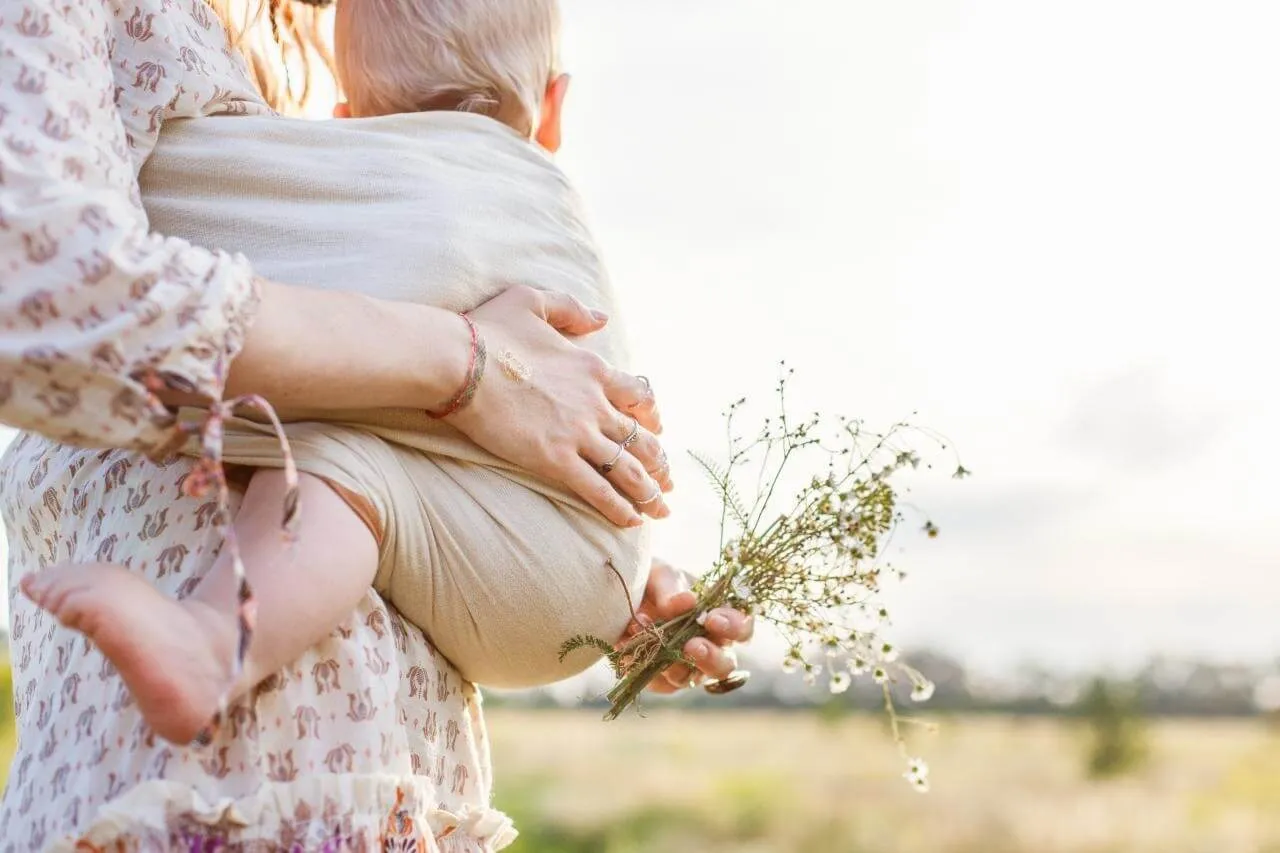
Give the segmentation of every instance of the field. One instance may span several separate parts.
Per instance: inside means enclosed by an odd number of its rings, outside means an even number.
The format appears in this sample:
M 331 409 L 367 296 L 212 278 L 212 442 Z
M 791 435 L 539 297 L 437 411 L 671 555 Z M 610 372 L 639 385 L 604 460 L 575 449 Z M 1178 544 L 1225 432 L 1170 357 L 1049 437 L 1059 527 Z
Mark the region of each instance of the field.
M 853 717 L 833 721 L 810 713 L 661 714 L 605 725 L 591 713 L 499 710 L 490 713 L 498 780 L 497 803 L 514 816 L 524 835 L 515 853 L 684 853 L 1119 853 L 1280 853 L 1280 734 L 1260 722 L 1162 722 L 1149 727 L 1149 763 L 1130 775 L 1098 783 L 1085 778 L 1086 733 L 1074 724 L 1058 720 L 982 718 L 944 720 L 938 734 L 923 736 L 915 750 L 928 758 L 934 790 L 925 796 L 912 791 L 902 778 L 898 758 L 875 719 Z
M 1257 721 L 1176 721 L 1153 723 L 1148 731 L 1150 761 L 1130 775 L 1103 782 L 1088 781 L 1084 772 L 1085 732 L 1070 722 L 1040 719 L 966 718 L 942 721 L 938 734 L 922 736 L 914 749 L 930 760 L 933 792 L 917 795 L 902 779 L 898 758 L 877 721 L 863 717 L 827 718 L 808 712 L 658 713 L 605 725 L 594 712 L 491 709 L 489 714 L 498 779 L 497 804 L 513 815 L 523 833 L 512 853 L 916 853 L 1280 853 L 1280 733 Z M 7 733 L 0 735 L 0 751 L 11 747 Z

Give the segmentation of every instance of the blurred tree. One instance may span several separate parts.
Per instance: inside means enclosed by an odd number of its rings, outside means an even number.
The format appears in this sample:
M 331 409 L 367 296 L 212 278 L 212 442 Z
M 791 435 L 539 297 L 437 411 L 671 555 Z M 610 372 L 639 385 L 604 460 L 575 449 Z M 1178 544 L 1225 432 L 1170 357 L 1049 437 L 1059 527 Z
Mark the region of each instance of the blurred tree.
M 1115 777 L 1133 771 L 1143 764 L 1148 756 L 1145 723 L 1139 709 L 1136 690 L 1129 686 L 1096 677 L 1082 696 L 1077 709 L 1089 726 L 1090 732 L 1086 766 L 1087 776 L 1096 779 Z

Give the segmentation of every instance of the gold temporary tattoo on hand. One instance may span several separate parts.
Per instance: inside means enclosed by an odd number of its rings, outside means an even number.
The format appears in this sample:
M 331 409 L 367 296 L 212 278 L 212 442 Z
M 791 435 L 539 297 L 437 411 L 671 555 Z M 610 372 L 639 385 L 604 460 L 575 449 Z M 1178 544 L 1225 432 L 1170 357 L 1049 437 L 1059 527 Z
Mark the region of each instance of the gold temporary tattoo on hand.
M 528 380 L 532 374 L 531 369 L 510 350 L 503 349 L 498 353 L 497 361 L 500 368 L 506 376 L 516 382 L 522 382 Z

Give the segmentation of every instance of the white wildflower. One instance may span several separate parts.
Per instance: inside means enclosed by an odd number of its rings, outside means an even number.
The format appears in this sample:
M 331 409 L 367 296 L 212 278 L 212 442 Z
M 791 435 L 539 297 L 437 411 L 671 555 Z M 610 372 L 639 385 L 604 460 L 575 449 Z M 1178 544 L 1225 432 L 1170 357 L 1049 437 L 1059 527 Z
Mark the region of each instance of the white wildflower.
M 873 680 L 878 684 L 885 684 L 888 680 L 888 671 L 883 667 L 876 667 L 872 673 Z
M 912 758 L 908 760 L 908 769 L 904 776 L 911 785 L 918 791 L 922 793 L 928 792 L 929 788 L 928 775 L 929 777 L 929 769 L 927 764 L 923 759 L 917 758 Z
M 832 674 L 829 685 L 829 689 L 832 694 L 840 694 L 845 692 L 849 689 L 851 682 L 851 678 L 847 672 L 837 671 Z
M 886 663 L 893 663 L 898 657 L 898 651 L 891 643 L 885 642 L 880 646 L 880 659 Z
M 852 675 L 857 676 L 863 675 L 870 671 L 870 665 L 866 660 L 860 657 L 854 657 L 849 660 L 848 668 Z
M 923 679 L 916 683 L 910 695 L 911 701 L 920 702 L 924 702 L 929 700 L 933 695 L 935 691 L 935 685 L 931 682 Z

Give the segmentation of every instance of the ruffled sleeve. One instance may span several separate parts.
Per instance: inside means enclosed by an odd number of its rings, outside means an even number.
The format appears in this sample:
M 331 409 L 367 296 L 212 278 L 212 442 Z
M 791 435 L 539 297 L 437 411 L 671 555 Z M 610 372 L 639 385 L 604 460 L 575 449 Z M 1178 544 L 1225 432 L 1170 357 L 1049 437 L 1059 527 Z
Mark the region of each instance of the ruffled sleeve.
M 129 133 L 118 104 L 128 101 L 128 86 L 154 93 L 172 83 L 164 64 L 141 62 L 122 78 L 112 71 L 115 34 L 130 38 L 142 32 L 114 27 L 109 4 L 95 0 L 57 4 L 36 0 L 7 1 L 0 16 L 0 421 L 65 443 L 132 449 L 159 457 L 184 439 L 176 419 L 154 393 L 165 387 L 210 401 L 222 398 L 225 365 L 239 352 L 257 305 L 259 287 L 245 258 L 150 233 L 140 201 Z M 160 114 L 150 116 L 157 130 Z

